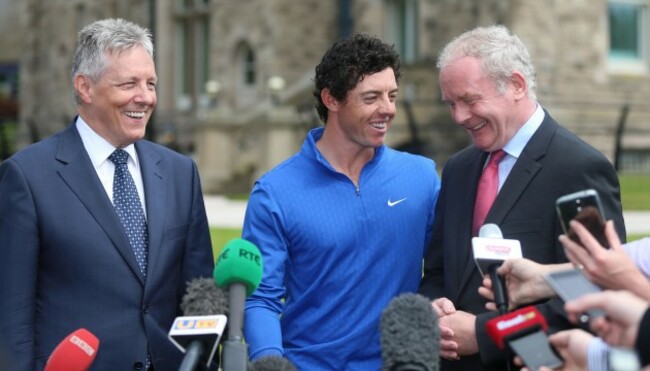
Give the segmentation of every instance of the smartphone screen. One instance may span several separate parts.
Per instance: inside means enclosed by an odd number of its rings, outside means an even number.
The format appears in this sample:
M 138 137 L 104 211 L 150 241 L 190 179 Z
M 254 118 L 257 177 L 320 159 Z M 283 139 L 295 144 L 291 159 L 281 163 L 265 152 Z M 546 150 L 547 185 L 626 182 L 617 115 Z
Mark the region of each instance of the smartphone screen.
M 551 273 L 550 273 L 545 276 L 545 278 L 548 283 L 554 290 L 561 299 L 565 302 L 572 300 L 589 293 L 596 293 L 602 291 L 599 287 L 590 281 L 577 269 L 570 269 Z M 601 315 L 603 312 L 599 310 L 594 310 L 587 313 L 591 318 Z
M 559 197 L 556 203 L 556 206 L 559 218 L 563 228 L 568 237 L 577 243 L 582 244 L 579 238 L 571 229 L 569 223 L 572 219 L 581 223 L 598 241 L 604 248 L 610 248 L 604 233 L 605 225 L 604 215 L 598 194 L 595 190 L 586 190 Z

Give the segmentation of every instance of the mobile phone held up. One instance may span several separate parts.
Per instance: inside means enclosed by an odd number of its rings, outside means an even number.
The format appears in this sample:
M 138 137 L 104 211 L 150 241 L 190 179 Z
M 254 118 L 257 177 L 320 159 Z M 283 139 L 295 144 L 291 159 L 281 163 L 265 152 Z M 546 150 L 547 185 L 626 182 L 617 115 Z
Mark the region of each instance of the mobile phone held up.
M 579 238 L 571 229 L 569 223 L 572 219 L 581 223 L 598 241 L 604 248 L 610 248 L 605 235 L 605 217 L 600 199 L 598 194 L 593 188 L 581 191 L 562 196 L 556 200 L 556 208 L 560 222 L 564 231 L 567 236 L 577 243 L 582 245 Z

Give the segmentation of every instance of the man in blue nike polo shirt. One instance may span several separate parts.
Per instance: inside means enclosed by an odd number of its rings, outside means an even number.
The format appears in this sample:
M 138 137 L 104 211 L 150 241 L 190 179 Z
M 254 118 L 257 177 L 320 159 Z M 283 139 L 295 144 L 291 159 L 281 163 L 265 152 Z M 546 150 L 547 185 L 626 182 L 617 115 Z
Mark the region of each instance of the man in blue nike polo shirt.
M 325 54 L 316 69 L 314 94 L 319 115 L 325 125 L 310 131 L 299 152 L 260 178 L 255 184 L 249 201 L 242 236 L 259 247 L 263 255 L 264 273 L 260 286 L 247 301 L 244 331 L 252 359 L 268 356 L 285 356 L 301 370 L 377 370 L 381 368 L 379 322 L 382 311 L 395 296 L 407 292 L 416 292 L 422 275 L 423 254 L 430 238 L 440 181 L 433 160 L 397 151 L 385 146 L 385 137 L 395 115 L 400 73 L 400 60 L 393 47 L 376 38 L 361 34 L 355 34 L 334 44 Z

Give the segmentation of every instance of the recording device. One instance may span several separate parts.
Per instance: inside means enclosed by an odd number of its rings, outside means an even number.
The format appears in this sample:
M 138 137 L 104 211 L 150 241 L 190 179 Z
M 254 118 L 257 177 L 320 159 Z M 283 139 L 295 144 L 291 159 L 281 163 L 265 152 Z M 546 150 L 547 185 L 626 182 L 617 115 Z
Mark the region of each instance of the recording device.
M 489 274 L 491 279 L 495 302 L 500 314 L 504 314 L 507 310 L 507 296 L 504 278 L 498 275 L 496 271 L 501 264 L 507 259 L 522 258 L 521 246 L 519 240 L 504 239 L 500 228 L 495 224 L 485 224 L 480 228 L 478 237 L 472 238 L 472 246 L 475 262 L 482 275 Z
M 495 344 L 501 349 L 509 349 L 519 356 L 527 367 L 531 370 L 537 370 L 542 366 L 546 366 L 553 369 L 563 366 L 563 362 L 554 351 L 551 347 L 546 334 L 547 326 L 546 320 L 536 308 L 531 306 L 491 319 L 486 324 L 487 333 Z
M 549 273 L 545 275 L 545 279 L 551 287 L 564 302 L 570 301 L 578 298 L 586 294 L 599 292 L 602 290 L 599 287 L 587 279 L 579 269 L 568 269 Z M 603 311 L 599 309 L 592 309 L 587 311 L 587 316 L 590 318 L 581 318 L 581 321 L 585 322 L 592 318 L 604 315 Z
M 227 294 L 215 285 L 214 279 L 206 278 L 197 278 L 190 281 L 187 286 L 186 293 L 182 299 L 181 306 L 184 316 L 175 319 L 168 334 L 169 339 L 185 354 L 179 370 L 194 370 L 198 368 L 208 368 L 213 360 L 219 342 L 227 322 Z
M 296 367 L 287 359 L 283 357 L 277 356 L 267 356 L 254 360 L 249 366 L 248 371 L 297 371 Z
M 412 293 L 406 293 L 395 297 L 383 311 L 380 322 L 380 342 L 383 362 L 382 371 L 437 371 L 439 367 L 439 348 L 440 336 L 438 324 L 438 317 L 432 308 L 430 300 L 421 295 Z
M 97 337 L 84 328 L 80 328 L 70 334 L 63 340 L 59 343 L 50 356 L 45 366 L 44 371 L 86 371 L 91 365 L 96 357 L 99 345 L 99 341 Z
M 569 222 L 574 219 L 582 224 L 598 241 L 603 247 L 610 248 L 607 239 L 604 233 L 605 227 L 605 216 L 601 202 L 598 194 L 593 188 L 581 191 L 562 196 L 556 200 L 556 210 L 565 234 L 575 242 L 582 245 L 580 239 L 570 227 Z
M 258 248 L 252 243 L 243 239 L 233 239 L 224 246 L 219 256 L 214 269 L 214 279 L 219 287 L 228 287 L 229 295 L 229 323 L 227 340 L 223 343 L 222 360 L 222 369 L 229 371 L 243 371 L 247 370 L 248 356 L 247 346 L 243 342 L 243 329 L 245 298 L 256 290 L 261 280 L 263 269 L 262 257 Z

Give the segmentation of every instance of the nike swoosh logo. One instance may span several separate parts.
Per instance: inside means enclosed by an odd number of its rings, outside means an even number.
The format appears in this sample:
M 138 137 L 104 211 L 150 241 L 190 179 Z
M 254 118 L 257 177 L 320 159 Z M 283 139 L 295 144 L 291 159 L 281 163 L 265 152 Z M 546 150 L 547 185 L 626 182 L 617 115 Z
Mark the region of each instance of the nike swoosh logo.
M 392 200 L 388 199 L 387 204 L 389 207 L 392 207 L 406 200 L 406 198 L 402 198 L 402 199 L 392 202 L 390 201 Z

